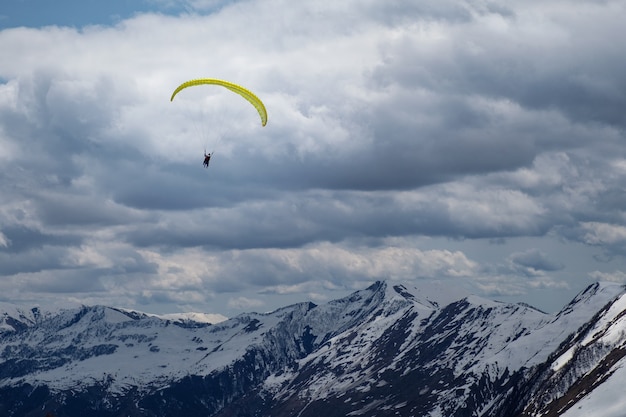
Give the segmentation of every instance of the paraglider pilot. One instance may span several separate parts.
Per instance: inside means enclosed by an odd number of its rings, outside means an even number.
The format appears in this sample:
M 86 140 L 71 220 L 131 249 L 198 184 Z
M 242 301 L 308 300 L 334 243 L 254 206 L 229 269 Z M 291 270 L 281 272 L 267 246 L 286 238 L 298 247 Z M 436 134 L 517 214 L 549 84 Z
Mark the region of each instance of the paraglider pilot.
M 209 152 L 207 155 L 206 151 L 204 155 L 204 160 L 203 164 L 205 168 L 208 168 L 211 156 L 211 155 Z

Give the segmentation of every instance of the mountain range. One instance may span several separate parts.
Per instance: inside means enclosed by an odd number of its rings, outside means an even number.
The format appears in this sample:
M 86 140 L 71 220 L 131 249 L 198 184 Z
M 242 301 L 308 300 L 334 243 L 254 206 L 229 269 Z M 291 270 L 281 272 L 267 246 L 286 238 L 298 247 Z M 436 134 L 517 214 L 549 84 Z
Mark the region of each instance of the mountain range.
M 475 416 L 505 417 L 576 416 L 626 417 L 626 398 L 622 395 L 626 377 L 626 285 L 599 282 L 589 286 L 560 311 L 551 315 L 522 303 L 513 304 L 489 300 L 438 284 L 402 284 L 380 281 L 347 297 L 318 305 L 308 302 L 292 305 L 267 313 L 246 313 L 215 324 L 201 314 L 158 316 L 108 306 L 85 306 L 52 311 L 0 303 L 0 416 L 15 417 L 124 417 L 178 417 L 188 416 L 235 417 L 394 416 L 464 417 Z

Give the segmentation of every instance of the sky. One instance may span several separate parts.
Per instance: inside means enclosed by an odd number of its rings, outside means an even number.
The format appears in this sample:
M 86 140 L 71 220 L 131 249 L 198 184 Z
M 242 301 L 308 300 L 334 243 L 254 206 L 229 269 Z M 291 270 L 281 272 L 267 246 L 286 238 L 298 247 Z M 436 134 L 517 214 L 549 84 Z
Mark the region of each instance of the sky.
M 297 0 L 108 0 L 2 0 L 0 16 L 0 301 L 26 305 L 102 304 L 159 314 L 192 311 L 231 316 L 250 311 L 264 312 L 304 300 L 322 303 L 364 288 L 378 280 L 397 283 L 437 282 L 495 300 L 527 303 L 547 312 L 558 311 L 588 285 L 599 280 L 626 283 L 626 56 L 624 50 L 626 3 L 620 0 L 461 1 L 457 0 Z M 184 81 L 206 77 L 224 79 L 247 87 L 263 100 L 269 116 L 265 128 L 251 104 L 218 85 L 185 89 L 170 102 L 172 91 Z M 202 168 L 203 151 L 214 152 L 208 169 Z

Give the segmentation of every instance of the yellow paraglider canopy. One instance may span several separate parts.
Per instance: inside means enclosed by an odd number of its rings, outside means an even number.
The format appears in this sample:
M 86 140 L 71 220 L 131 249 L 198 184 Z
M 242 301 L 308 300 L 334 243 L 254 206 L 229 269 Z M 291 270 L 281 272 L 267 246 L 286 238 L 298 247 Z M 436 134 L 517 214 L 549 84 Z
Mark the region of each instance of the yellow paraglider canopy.
M 196 79 L 185 82 L 176 88 L 172 94 L 170 101 L 172 101 L 178 92 L 188 87 L 208 84 L 209 85 L 220 85 L 238 94 L 244 98 L 254 106 L 258 112 L 261 119 L 262 126 L 265 126 L 267 122 L 267 111 L 262 101 L 253 93 L 249 90 L 239 85 L 224 80 L 209 78 L 204 78 L 202 79 Z

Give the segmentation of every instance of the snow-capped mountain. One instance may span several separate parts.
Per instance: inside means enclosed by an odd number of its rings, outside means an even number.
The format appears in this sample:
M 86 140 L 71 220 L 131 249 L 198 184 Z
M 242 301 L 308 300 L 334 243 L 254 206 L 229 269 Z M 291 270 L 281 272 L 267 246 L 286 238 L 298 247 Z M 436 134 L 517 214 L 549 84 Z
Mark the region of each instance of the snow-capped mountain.
M 249 313 L 212 325 L 207 317 L 190 315 L 167 318 L 103 306 L 89 306 L 52 312 L 0 304 L 0 415 L 5 416 L 134 416 L 390 416 L 532 416 L 624 415 L 598 412 L 598 407 L 607 410 L 606 395 L 626 381 L 622 366 L 626 352 L 626 287 L 614 284 L 594 283 L 557 314 L 547 314 L 526 305 L 495 302 L 437 285 L 415 287 L 379 282 L 366 289 L 323 305 L 301 303 L 263 314 Z
M 541 366 L 537 367 L 534 374 L 524 385 L 524 390 L 531 394 L 525 401 L 524 415 L 543 416 L 566 416 L 622 417 L 626 415 L 626 398 L 624 394 L 626 355 L 626 294 L 622 293 L 604 306 L 586 323 L 575 332 L 569 335 Z M 599 290 L 600 286 L 592 286 L 584 293 L 578 296 L 565 310 L 570 311 L 576 309 L 581 302 L 591 303 L 593 292 Z

